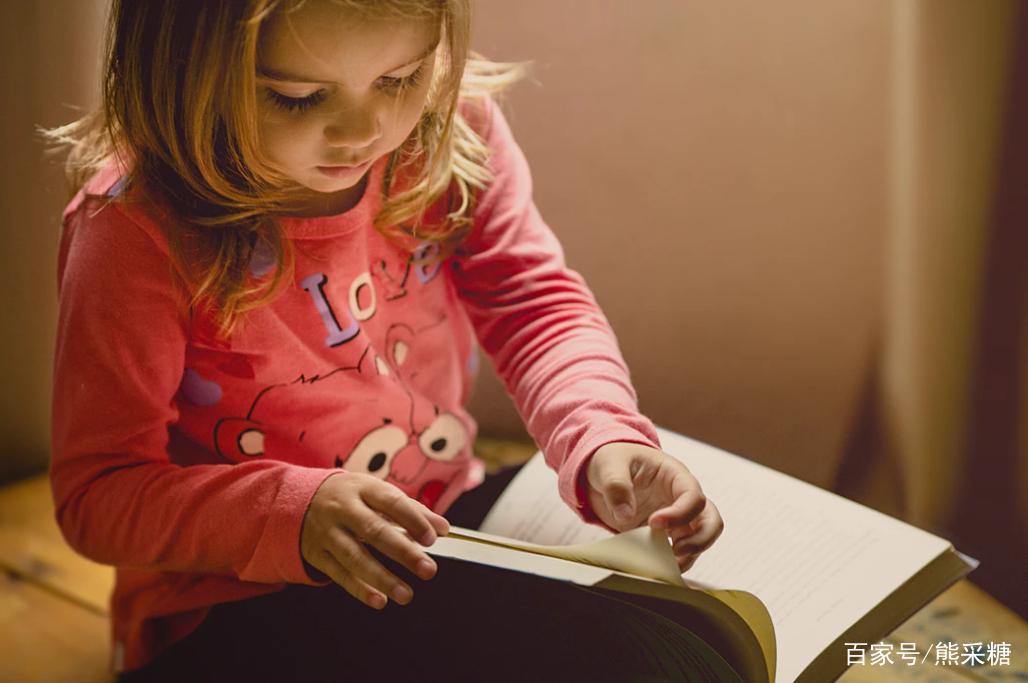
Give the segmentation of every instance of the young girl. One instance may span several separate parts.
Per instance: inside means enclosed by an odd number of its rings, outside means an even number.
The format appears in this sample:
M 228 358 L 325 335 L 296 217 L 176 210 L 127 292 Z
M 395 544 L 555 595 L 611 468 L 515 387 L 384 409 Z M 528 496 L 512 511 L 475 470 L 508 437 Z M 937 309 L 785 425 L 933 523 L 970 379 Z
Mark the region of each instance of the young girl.
M 515 676 L 601 672 L 611 677 L 731 676 L 686 660 L 687 630 L 643 634 L 630 606 L 537 579 L 433 560 L 423 549 L 449 530 L 443 513 L 482 478 L 472 451 L 476 425 L 463 407 L 474 377 L 477 340 L 492 360 L 559 480 L 560 494 L 585 519 L 620 531 L 644 524 L 666 529 L 683 572 L 721 533 L 722 520 L 684 465 L 661 453 L 651 423 L 641 415 L 613 334 L 580 276 L 565 266 L 559 245 L 532 203 L 529 169 L 490 93 L 516 77 L 516 68 L 469 58 L 469 0 L 114 0 L 101 111 L 49 134 L 71 148 L 68 164 L 77 194 L 66 209 L 59 259 L 60 315 L 56 350 L 52 482 L 59 523 L 68 541 L 85 556 L 118 567 L 112 605 L 114 664 L 125 680 L 344 677 L 495 678 L 498 666 Z M 439 573 L 413 603 L 412 576 L 426 581 Z

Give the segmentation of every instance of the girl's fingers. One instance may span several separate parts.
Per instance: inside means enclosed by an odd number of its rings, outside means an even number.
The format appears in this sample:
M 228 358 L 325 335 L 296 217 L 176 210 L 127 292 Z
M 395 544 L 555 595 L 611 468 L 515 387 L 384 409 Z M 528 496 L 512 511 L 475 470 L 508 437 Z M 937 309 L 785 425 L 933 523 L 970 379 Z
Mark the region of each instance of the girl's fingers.
M 679 569 L 683 573 L 692 567 L 698 556 L 690 554 L 686 554 L 684 555 L 676 555 L 676 559 Z
M 696 531 L 692 531 L 693 526 L 674 530 L 671 534 L 672 548 L 676 555 L 683 554 L 699 554 L 708 549 L 719 537 L 723 531 L 724 525 L 716 506 L 708 501 L 703 513 L 697 520 L 698 524 Z
M 668 530 L 669 537 L 673 545 L 682 539 L 691 538 L 706 527 L 705 520 L 707 514 L 705 509 L 687 525 L 674 527 Z
M 656 511 L 649 517 L 649 523 L 651 527 L 667 529 L 686 526 L 703 511 L 707 501 L 705 496 L 698 487 L 687 489 L 678 496 L 672 504 Z
M 341 569 L 365 586 L 404 605 L 410 602 L 413 596 L 412 588 L 380 564 L 363 545 L 348 533 L 340 529 L 334 529 L 330 534 L 328 550 Z M 348 585 L 340 584 L 345 588 L 349 591 Z M 370 602 L 365 602 L 371 606 L 376 606 Z M 360 599 L 360 595 L 354 595 Z
M 423 549 L 373 510 L 361 506 L 350 515 L 350 531 L 362 541 L 376 548 L 388 557 L 406 568 L 420 578 L 426 580 L 434 576 L 438 565 L 425 553 Z
M 637 513 L 637 505 L 630 459 L 610 457 L 591 461 L 587 473 L 589 484 L 601 496 L 606 507 L 612 515 L 619 528 L 631 528 Z
M 675 543 L 672 547 L 673 551 L 676 555 L 681 554 L 698 554 L 703 552 L 709 548 L 713 541 L 711 540 L 704 542 L 698 542 L 694 539 L 690 538 Z
M 369 507 L 386 515 L 404 529 L 423 546 L 431 546 L 438 535 L 446 535 L 450 529 L 446 519 L 430 510 L 419 502 L 412 499 L 395 487 L 384 485 L 383 486 L 370 488 L 363 493 L 363 500 Z
M 325 550 L 311 564 L 328 576 L 331 580 L 341 587 L 348 593 L 369 607 L 379 610 L 384 608 L 388 601 L 386 595 L 355 576 L 341 565 L 329 551 Z
M 444 536 L 448 534 L 450 529 L 450 523 L 445 517 L 436 513 L 420 502 L 412 499 L 412 500 L 424 513 L 435 530 L 438 536 Z

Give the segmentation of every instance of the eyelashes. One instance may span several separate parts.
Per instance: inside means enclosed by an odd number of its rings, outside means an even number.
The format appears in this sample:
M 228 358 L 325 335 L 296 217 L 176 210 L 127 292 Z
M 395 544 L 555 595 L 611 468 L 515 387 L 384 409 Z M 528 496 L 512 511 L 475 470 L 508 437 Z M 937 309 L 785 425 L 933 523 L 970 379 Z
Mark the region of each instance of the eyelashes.
M 322 89 L 302 98 L 295 98 L 286 96 L 267 87 L 266 92 L 268 98 L 273 104 L 282 109 L 291 112 L 297 112 L 302 113 L 323 102 L 326 97 L 325 93 Z
M 300 98 L 289 97 L 267 87 L 265 91 L 269 101 L 276 106 L 288 112 L 303 113 L 322 103 L 327 97 L 325 90 L 319 90 L 307 96 Z M 424 79 L 425 71 L 424 63 L 407 77 L 380 77 L 378 86 L 379 90 L 390 96 L 397 96 L 420 85 Z
M 424 61 L 416 70 L 409 75 L 401 78 L 393 77 L 382 77 L 380 80 L 383 84 L 379 87 L 384 91 L 390 94 L 398 94 L 404 91 L 418 86 L 424 78 L 425 65 Z

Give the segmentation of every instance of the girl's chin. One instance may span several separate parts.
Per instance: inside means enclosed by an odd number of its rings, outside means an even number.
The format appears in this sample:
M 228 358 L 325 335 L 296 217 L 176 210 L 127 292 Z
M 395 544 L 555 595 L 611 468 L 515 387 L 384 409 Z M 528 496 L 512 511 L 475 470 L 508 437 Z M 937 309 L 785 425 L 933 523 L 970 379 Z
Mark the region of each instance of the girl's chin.
M 350 182 L 337 182 L 333 183 L 319 182 L 306 182 L 302 184 L 306 191 L 301 191 L 296 195 L 290 215 L 308 217 L 337 214 L 350 209 L 360 201 L 366 187 L 365 180 L 367 173 Z
M 308 189 L 321 194 L 330 194 L 340 192 L 354 187 L 361 182 L 362 176 L 359 175 L 353 178 L 342 178 L 334 179 L 322 177 L 320 178 L 313 178 L 308 182 L 304 184 Z

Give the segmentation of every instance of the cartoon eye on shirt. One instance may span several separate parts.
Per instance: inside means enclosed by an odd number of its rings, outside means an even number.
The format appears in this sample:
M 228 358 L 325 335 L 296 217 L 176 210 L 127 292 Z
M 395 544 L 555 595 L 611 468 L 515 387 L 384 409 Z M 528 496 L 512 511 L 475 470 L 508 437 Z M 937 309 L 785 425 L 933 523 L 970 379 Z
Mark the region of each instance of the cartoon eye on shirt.
M 414 434 L 391 423 L 373 430 L 363 437 L 347 457 L 336 456 L 335 466 L 351 471 L 367 472 L 380 478 L 392 480 L 400 484 L 411 482 L 423 474 L 432 462 L 449 463 L 463 451 L 468 441 L 467 429 L 457 417 L 450 413 L 436 414 L 432 422 L 422 432 Z
M 437 407 L 424 406 L 424 410 L 415 412 L 427 412 L 431 417 L 427 426 L 419 432 L 412 428 L 405 445 L 390 463 L 388 481 L 408 491 L 410 495 L 431 509 L 435 507 L 454 477 L 467 463 L 467 446 L 470 440 L 469 430 L 459 418 L 448 412 L 440 412 Z M 350 471 L 354 467 L 347 461 L 343 466 Z M 419 418 L 415 416 L 411 425 L 417 424 Z
M 345 459 L 337 455 L 334 463 L 336 467 L 344 467 L 350 471 L 366 472 L 384 480 L 389 475 L 390 469 L 389 465 L 394 458 L 409 442 L 409 436 L 405 430 L 393 424 L 386 424 L 385 426 L 377 428 L 365 435 Z
M 264 433 L 256 429 L 248 429 L 240 434 L 238 439 L 239 451 L 246 456 L 254 457 L 263 455 L 264 451 Z
M 419 451 L 428 459 L 424 461 L 420 475 L 423 481 L 415 495 L 417 499 L 431 509 L 435 509 L 436 504 L 445 491 L 447 483 L 452 475 L 453 468 L 461 462 L 457 457 L 464 451 L 469 439 L 469 435 L 463 423 L 451 413 L 443 413 L 436 416 L 432 423 L 418 436 Z
M 466 445 L 467 433 L 461 421 L 450 413 L 442 413 L 418 436 L 418 442 L 421 452 L 430 459 L 440 461 L 450 461 L 460 453 Z
M 265 455 L 266 441 L 264 428 L 262 424 L 246 418 L 229 418 L 219 420 L 214 432 L 214 446 L 219 455 L 231 461 L 242 462 Z

